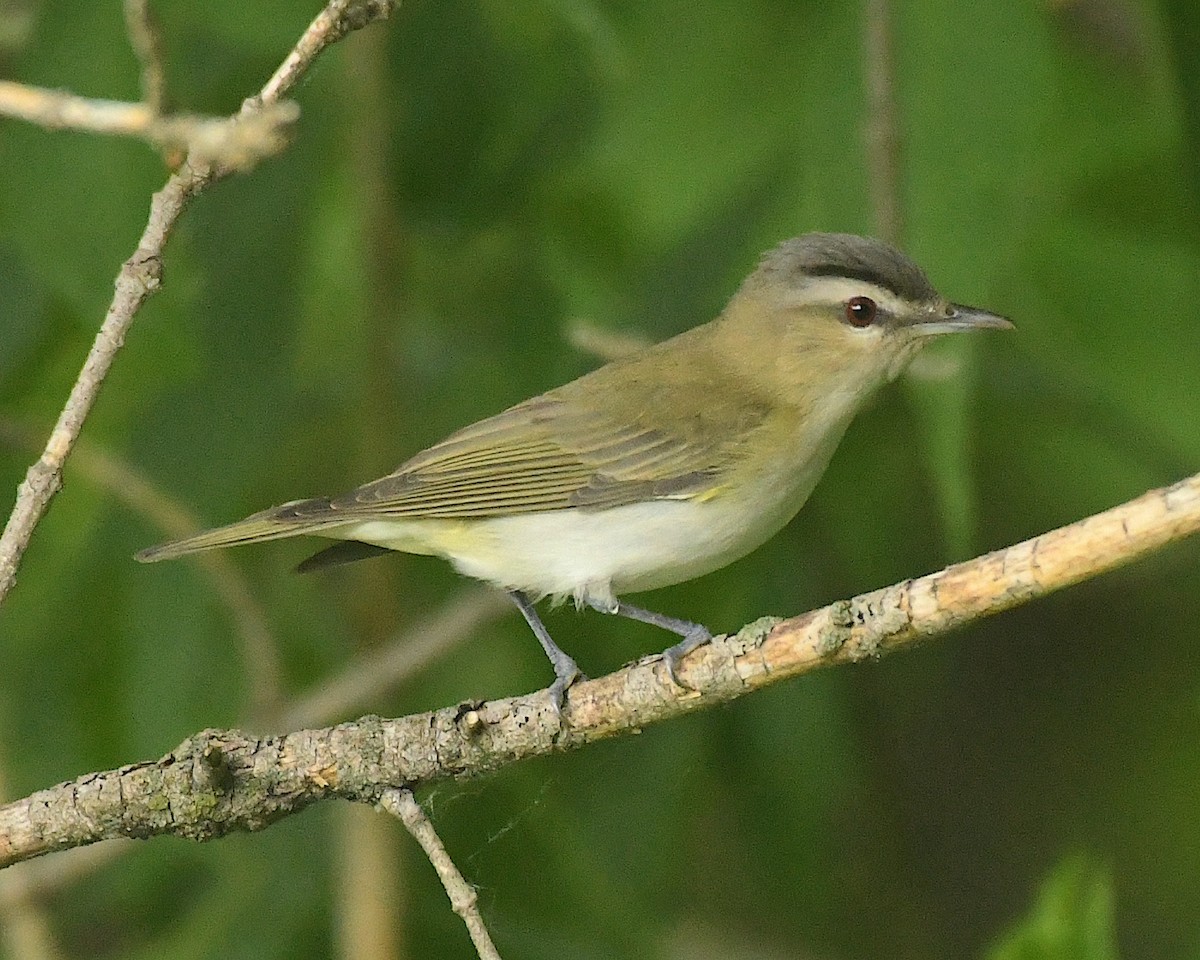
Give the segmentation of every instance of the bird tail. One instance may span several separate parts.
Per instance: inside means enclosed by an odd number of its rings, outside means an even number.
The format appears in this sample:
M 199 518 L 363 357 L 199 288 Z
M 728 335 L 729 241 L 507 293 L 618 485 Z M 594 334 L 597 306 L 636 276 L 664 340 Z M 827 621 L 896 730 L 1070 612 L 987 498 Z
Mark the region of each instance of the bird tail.
M 191 536 L 146 548 L 135 554 L 135 559 L 141 562 L 152 562 L 176 558 L 188 554 L 236 545 L 259 542 L 306 534 L 320 534 L 330 528 L 345 525 L 345 518 L 322 519 L 311 515 L 305 516 L 305 507 L 321 504 L 327 505 L 329 501 L 296 501 L 258 513 L 238 522 L 201 532 Z

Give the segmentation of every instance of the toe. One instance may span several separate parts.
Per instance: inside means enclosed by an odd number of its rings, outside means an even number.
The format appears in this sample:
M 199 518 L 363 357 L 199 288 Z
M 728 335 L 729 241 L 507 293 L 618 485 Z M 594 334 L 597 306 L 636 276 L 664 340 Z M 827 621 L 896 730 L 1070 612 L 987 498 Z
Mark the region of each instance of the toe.
M 587 679 L 572 659 L 565 657 L 555 665 L 556 678 L 548 689 L 554 710 L 561 717 L 563 707 L 567 690 L 576 683 Z
M 687 689 L 695 689 L 683 681 L 678 677 L 678 667 L 682 660 L 693 650 L 709 642 L 712 638 L 711 633 L 703 627 L 699 627 L 694 631 L 688 634 L 683 640 L 664 651 L 662 655 L 663 663 L 669 678 L 675 685 Z

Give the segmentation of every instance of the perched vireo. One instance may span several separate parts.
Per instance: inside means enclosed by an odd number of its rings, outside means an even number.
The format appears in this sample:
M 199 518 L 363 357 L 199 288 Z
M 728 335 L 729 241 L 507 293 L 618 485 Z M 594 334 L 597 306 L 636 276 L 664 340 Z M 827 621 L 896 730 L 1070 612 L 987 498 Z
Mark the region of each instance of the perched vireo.
M 619 360 L 459 431 L 384 476 L 340 496 L 292 501 L 233 524 L 144 550 L 136 558 L 150 562 L 217 547 L 308 534 L 342 541 L 300 564 L 304 571 L 393 550 L 446 557 L 459 572 L 507 590 L 536 635 L 556 672 L 550 693 L 556 706 L 580 672 L 574 660 L 554 643 L 533 606 L 546 596 L 663 627 L 683 638 L 662 655 L 672 680 L 680 659 L 712 636 L 700 625 L 633 606 L 618 597 L 699 577 L 749 553 L 783 527 L 807 500 L 853 416 L 881 383 L 895 377 L 930 338 L 964 330 L 1012 326 L 999 315 L 947 302 L 913 261 L 882 242 L 853 235 L 813 233 L 786 241 L 765 254 L 717 319 Z

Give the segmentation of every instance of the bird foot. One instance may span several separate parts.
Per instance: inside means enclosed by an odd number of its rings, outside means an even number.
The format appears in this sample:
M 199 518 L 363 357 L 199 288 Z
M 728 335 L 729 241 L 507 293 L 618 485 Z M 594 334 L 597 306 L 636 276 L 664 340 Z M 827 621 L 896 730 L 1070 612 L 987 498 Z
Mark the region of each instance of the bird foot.
M 685 634 L 681 641 L 665 650 L 661 655 L 666 672 L 672 683 L 681 688 L 688 690 L 696 689 L 678 677 L 678 667 L 683 658 L 695 649 L 711 641 L 713 636 L 707 628 L 697 624 Z
M 553 661 L 556 678 L 552 684 L 547 688 L 553 709 L 561 723 L 562 711 L 567 690 L 577 682 L 585 681 L 588 679 L 580 670 L 575 661 L 566 654 L 562 654 L 561 658 Z

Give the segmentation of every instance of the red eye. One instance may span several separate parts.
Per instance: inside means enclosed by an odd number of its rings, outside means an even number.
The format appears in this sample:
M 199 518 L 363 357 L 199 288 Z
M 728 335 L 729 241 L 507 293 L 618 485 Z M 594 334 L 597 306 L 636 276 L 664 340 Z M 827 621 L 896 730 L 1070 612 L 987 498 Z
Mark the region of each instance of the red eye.
M 857 328 L 865 328 L 873 323 L 877 315 L 877 303 L 872 299 L 865 296 L 854 296 L 847 301 L 845 307 L 845 315 L 848 323 Z

